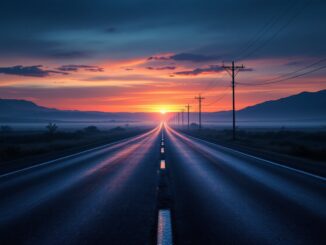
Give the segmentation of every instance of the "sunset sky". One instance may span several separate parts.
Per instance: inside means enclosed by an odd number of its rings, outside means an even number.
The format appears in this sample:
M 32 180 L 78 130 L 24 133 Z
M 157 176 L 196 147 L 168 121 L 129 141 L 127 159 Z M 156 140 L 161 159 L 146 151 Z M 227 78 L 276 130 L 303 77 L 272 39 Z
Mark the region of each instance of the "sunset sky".
M 203 111 L 217 111 L 231 109 L 230 77 L 221 67 L 223 61 L 227 64 L 234 59 L 247 67 L 236 76 L 237 82 L 253 84 L 260 83 L 290 72 L 299 70 L 326 58 L 326 33 L 325 29 L 326 17 L 326 1 L 318 0 L 295 1 L 223 0 L 176 0 L 172 1 L 150 0 L 113 0 L 71 1 L 55 0 L 51 1 L 37 0 L 24 1 L 6 0 L 1 3 L 0 14 L 1 37 L 0 42 L 0 97 L 30 100 L 40 105 L 62 109 L 71 109 L 122 112 L 178 110 L 189 103 L 196 109 L 194 97 L 200 93 L 205 97 Z M 315 91 L 326 89 L 326 68 L 291 80 L 259 86 L 237 85 L 237 109 L 267 100 L 279 98 L 304 91 Z M 301 71 L 301 73 L 326 65 L 326 60 Z

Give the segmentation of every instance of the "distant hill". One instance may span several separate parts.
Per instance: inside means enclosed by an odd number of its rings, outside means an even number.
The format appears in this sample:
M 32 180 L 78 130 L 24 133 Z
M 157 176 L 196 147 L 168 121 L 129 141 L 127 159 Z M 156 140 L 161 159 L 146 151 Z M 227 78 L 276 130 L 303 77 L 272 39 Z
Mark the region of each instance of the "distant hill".
M 326 90 L 315 92 L 305 92 L 276 100 L 268 101 L 241 109 L 237 111 L 237 121 L 291 121 L 295 120 L 326 121 Z M 53 109 L 40 106 L 30 101 L 25 100 L 5 99 L 0 99 L 0 123 L 7 122 L 31 122 L 58 121 L 144 121 L 153 120 L 153 113 L 111 113 L 91 111 L 63 110 Z M 230 121 L 232 117 L 232 111 L 220 111 L 222 112 L 204 113 L 203 118 L 204 121 Z M 191 118 L 197 121 L 197 113 L 192 113 Z
M 150 113 L 112 113 L 92 111 L 65 110 L 61 110 L 43 107 L 36 104 L 30 101 L 25 100 L 5 99 L 0 99 L 0 122 L 33 122 L 56 121 L 136 121 L 151 120 L 152 118 Z
M 237 111 L 236 115 L 238 120 L 326 120 L 326 90 L 322 90 L 317 92 L 303 92 L 298 94 L 283 98 L 275 100 L 268 101 L 251 106 L 245 108 Z M 224 111 L 220 112 L 212 113 L 206 115 L 206 119 L 222 119 L 229 120 L 232 116 L 232 111 Z

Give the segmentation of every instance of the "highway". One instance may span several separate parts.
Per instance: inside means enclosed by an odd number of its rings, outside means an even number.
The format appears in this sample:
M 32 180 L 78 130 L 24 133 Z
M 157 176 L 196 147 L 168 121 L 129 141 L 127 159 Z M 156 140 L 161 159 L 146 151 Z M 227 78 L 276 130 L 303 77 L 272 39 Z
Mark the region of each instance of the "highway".
M 177 244 L 326 244 L 326 182 L 324 178 L 283 166 L 227 148 L 181 134 L 168 126 L 161 125 L 145 134 L 17 171 L 0 176 L 0 244 L 127 244 L 155 244 L 158 221 L 158 210 L 161 206 L 159 196 L 160 175 L 164 172 L 171 199 L 164 207 L 171 211 L 173 242 Z M 161 158 L 165 160 L 165 170 L 160 170 Z
M 325 230 L 326 224 L 326 184 L 325 179 L 306 174 L 220 146 L 182 135 L 168 127 L 167 133 L 166 154 L 166 161 L 174 188 L 175 204 L 174 216 L 175 224 L 175 239 L 177 244 L 325 244 L 326 238 Z
M 148 244 L 152 236 L 152 229 L 156 222 L 157 171 L 159 166 L 160 127 L 139 136 L 82 153 L 73 156 L 20 171 L 0 177 L 0 244 L 61 244 Z

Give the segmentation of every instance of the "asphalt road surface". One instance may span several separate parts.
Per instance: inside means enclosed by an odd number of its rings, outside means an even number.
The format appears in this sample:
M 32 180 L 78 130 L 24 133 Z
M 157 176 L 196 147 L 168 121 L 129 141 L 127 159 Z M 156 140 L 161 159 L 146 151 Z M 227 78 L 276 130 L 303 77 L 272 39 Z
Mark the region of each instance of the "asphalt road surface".
M 325 179 L 307 174 L 288 168 L 223 147 L 200 140 L 184 136 L 168 127 L 166 145 L 166 163 L 170 173 L 175 196 L 174 219 L 175 240 L 177 244 L 326 244 L 326 184 Z
M 148 244 L 151 239 L 153 226 L 156 222 L 157 171 L 159 166 L 160 127 L 149 132 L 115 144 L 82 153 L 63 159 L 0 177 L 0 244 L 54 244 L 58 245 L 69 244 Z
M 152 244 L 155 240 L 158 215 L 158 199 L 160 171 L 166 171 L 166 180 L 172 199 L 170 203 L 173 240 L 175 244 L 326 244 L 326 184 L 325 179 L 244 154 L 240 152 L 183 135 L 168 127 L 163 128 L 159 126 L 148 133 L 101 147 L 11 173 L 0 176 L 0 244 L 111 244 Z M 165 159 L 165 170 L 159 170 L 161 158 Z M 164 151 L 160 150 L 161 146 L 162 129 L 164 133 Z

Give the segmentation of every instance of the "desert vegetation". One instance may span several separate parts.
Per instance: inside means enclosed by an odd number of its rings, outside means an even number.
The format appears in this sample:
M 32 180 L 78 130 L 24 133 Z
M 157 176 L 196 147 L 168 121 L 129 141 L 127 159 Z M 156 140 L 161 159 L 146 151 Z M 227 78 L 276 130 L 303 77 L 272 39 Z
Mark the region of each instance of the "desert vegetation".
M 326 130 L 315 131 L 301 130 L 290 130 L 283 128 L 272 130 L 237 130 L 237 138 L 233 143 L 232 138 L 232 130 L 221 130 L 210 128 L 205 128 L 199 131 L 198 129 L 183 130 L 185 133 L 212 141 L 217 142 L 223 142 L 251 148 L 261 150 L 269 151 L 288 155 L 316 161 L 326 162 Z
M 85 148 L 95 146 L 139 134 L 149 129 L 146 128 L 126 127 L 118 126 L 114 128 L 105 130 L 101 130 L 95 126 L 91 125 L 84 128 L 73 131 L 68 131 L 60 130 L 60 125 L 50 122 L 41 130 L 35 131 L 15 131 L 15 129 L 9 126 L 4 125 L 0 126 L 0 164 L 22 159 L 23 160 L 27 157 L 35 157 L 47 155 L 54 155 L 74 151 L 78 151 Z

